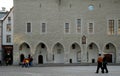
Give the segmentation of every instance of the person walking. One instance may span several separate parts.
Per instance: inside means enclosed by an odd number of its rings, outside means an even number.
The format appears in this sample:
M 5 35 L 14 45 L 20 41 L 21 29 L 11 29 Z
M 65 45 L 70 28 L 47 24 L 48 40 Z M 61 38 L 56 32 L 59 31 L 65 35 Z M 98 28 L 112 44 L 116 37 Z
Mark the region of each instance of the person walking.
M 34 58 L 30 57 L 29 66 L 32 66 L 33 59 Z
M 26 66 L 24 67 L 29 67 L 29 59 L 27 57 L 25 60 Z
M 32 63 L 33 59 L 31 55 L 29 53 L 28 57 L 29 61 L 29 66 L 32 66 Z
M 25 57 L 22 62 L 22 67 L 25 67 L 26 63 Z
M 103 61 L 103 72 L 105 69 L 106 73 L 108 73 L 107 64 L 106 56 L 104 56 Z
M 101 72 L 104 73 L 102 65 L 103 59 L 103 58 L 100 53 L 99 56 L 97 60 L 97 68 L 96 73 L 99 73 L 99 69 L 101 68 Z
M 29 59 L 28 58 L 24 58 L 23 62 L 22 63 L 22 67 L 27 67 L 25 68 L 29 67 Z

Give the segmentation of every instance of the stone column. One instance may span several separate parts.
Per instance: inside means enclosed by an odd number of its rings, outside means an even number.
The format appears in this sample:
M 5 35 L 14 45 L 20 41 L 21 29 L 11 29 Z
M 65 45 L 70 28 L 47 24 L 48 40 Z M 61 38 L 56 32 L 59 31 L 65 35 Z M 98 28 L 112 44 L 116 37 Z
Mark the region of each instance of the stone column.
M 86 44 L 82 44 L 81 51 L 82 49 L 81 54 L 81 62 L 86 63 L 87 61 L 87 51 Z
M 69 54 L 70 53 L 66 52 L 64 54 L 64 63 L 67 64 L 69 63 Z
M 14 47 L 13 54 L 13 65 L 18 65 L 20 61 L 20 56 L 19 49 L 18 49 Z
M 67 64 L 69 63 L 69 51 L 70 49 L 68 45 L 69 45 L 69 44 L 65 46 L 67 48 L 64 48 L 64 63 Z
M 53 63 L 53 53 L 49 52 L 47 54 L 47 59 L 48 63 Z
M 86 40 L 86 36 L 84 34 L 82 37 L 82 45 L 81 49 L 82 49 L 81 53 L 81 57 L 82 61 L 80 62 L 84 62 L 82 63 L 87 62 L 87 53 Z

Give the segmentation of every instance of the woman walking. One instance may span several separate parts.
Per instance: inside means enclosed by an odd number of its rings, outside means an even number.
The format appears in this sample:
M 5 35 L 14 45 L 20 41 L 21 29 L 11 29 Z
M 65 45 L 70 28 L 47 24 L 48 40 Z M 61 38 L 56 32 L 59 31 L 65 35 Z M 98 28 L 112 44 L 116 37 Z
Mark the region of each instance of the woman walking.
M 103 61 L 103 72 L 105 69 L 106 73 L 108 73 L 107 64 L 106 56 L 104 56 Z

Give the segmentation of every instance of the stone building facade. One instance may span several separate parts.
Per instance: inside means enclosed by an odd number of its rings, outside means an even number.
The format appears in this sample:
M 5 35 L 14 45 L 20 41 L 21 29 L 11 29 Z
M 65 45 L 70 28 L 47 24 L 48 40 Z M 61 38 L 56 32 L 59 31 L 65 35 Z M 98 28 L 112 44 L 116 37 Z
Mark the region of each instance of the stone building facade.
M 120 61 L 120 8 L 120 1 L 118 0 L 14 0 L 14 53 L 13 51 L 14 64 L 19 64 L 19 62 L 21 62 L 23 58 L 28 57 L 28 54 L 32 56 L 34 60 L 34 64 L 57 63 L 92 63 L 97 61 L 97 57 L 100 52 L 103 55 L 107 56 L 109 62 L 114 63 L 119 63 Z

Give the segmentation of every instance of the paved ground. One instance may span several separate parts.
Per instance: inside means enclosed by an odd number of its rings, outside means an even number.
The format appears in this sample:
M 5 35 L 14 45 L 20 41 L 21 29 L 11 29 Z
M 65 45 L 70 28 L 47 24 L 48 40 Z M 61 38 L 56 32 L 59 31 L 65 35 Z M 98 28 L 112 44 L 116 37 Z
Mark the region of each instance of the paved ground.
M 96 69 L 96 66 L 60 66 L 56 67 L 58 66 L 52 67 L 37 67 L 23 68 L 19 66 L 0 66 L 0 76 L 120 76 L 120 66 L 108 66 L 109 72 L 108 74 L 104 73 L 106 74 L 99 73 L 97 74 L 95 73 Z

